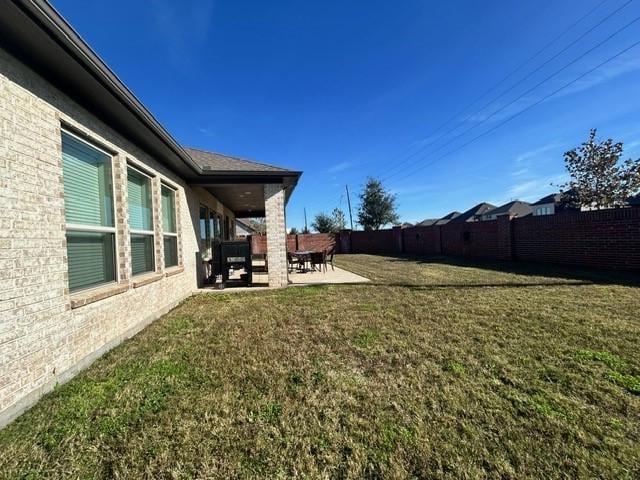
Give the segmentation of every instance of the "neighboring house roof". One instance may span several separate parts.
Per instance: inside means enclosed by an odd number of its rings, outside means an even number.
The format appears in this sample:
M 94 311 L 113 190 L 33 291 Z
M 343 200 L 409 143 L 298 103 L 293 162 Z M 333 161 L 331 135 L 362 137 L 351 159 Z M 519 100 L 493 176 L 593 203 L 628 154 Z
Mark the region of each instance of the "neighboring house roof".
M 474 221 L 478 215 L 480 216 L 497 207 L 489 203 L 483 202 L 478 204 L 454 218 L 448 223 L 460 223 Z
M 532 205 L 527 202 L 520 201 L 516 200 L 517 201 L 512 201 L 500 206 L 490 210 L 484 213 L 484 215 L 489 216 L 498 216 L 505 215 L 521 217 L 531 214 L 533 210 Z
M 416 224 L 416 226 L 422 226 L 443 225 L 449 223 L 453 219 L 461 215 L 460 212 L 454 211 L 440 218 L 436 219 L 426 219 Z
M 533 206 L 545 204 L 552 204 L 550 203 L 556 204 L 560 203 L 561 199 L 561 194 L 559 193 L 553 193 L 541 198 L 539 200 L 532 204 Z
M 437 223 L 439 219 L 426 219 L 416 224 L 416 226 L 424 227 L 425 226 L 431 226 L 436 224 L 436 221 Z
M 435 225 L 443 225 L 448 223 L 452 220 L 456 218 L 461 215 L 461 213 L 457 211 L 453 211 L 437 220 Z
M 401 224 L 401 227 L 404 228 L 409 228 L 415 226 L 411 223 L 409 222 L 405 222 Z
M 637 194 L 637 195 L 630 197 L 629 197 L 628 201 L 629 205 L 634 206 L 640 206 L 640 194 Z
M 290 170 L 275 166 L 228 155 L 212 152 L 190 147 L 184 147 L 184 149 L 199 166 L 204 170 L 232 172 L 290 172 Z

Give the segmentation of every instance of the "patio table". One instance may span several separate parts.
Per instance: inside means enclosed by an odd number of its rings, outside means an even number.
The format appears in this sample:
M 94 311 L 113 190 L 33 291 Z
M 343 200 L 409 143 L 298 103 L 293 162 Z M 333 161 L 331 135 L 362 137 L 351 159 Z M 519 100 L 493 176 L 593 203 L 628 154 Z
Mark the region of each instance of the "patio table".
M 310 256 L 312 252 L 307 250 L 304 250 L 300 251 L 294 251 L 293 254 L 298 260 L 299 263 L 302 262 L 302 269 L 303 273 L 308 271 L 307 266 L 307 261 L 310 261 Z

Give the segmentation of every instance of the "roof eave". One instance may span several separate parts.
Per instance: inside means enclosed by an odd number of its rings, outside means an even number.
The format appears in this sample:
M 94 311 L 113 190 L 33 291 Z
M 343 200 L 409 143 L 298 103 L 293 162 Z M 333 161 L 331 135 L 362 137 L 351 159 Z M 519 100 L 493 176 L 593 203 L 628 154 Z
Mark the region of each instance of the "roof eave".
M 174 156 L 170 166 L 176 169 L 175 161 L 179 160 L 191 171 L 201 174 L 202 170 L 191 158 L 171 135 L 154 117 L 116 75 L 54 8 L 46 0 L 9 0 L 9 5 L 19 10 L 31 23 L 25 22 L 25 17 L 15 16 L 23 22 L 8 37 L 18 32 L 15 39 L 5 38 L 10 47 L 12 42 L 20 44 L 19 35 L 30 35 L 30 28 L 40 30 L 52 44 L 53 49 L 59 58 L 44 58 L 44 53 L 36 51 L 18 51 L 25 54 L 32 68 L 48 70 L 56 68 L 56 61 L 62 65 L 70 60 L 76 62 L 103 90 L 105 97 L 95 101 L 103 101 L 105 106 L 110 101 L 116 100 L 144 127 L 155 137 L 158 149 Z M 73 98 L 83 104 L 85 99 L 80 94 L 78 98 Z M 130 129 L 130 125 L 126 127 L 116 126 L 119 131 Z M 15 15 L 17 11 L 9 12 L 9 8 L 5 5 L 4 10 Z M 63 90 L 65 86 L 55 85 Z

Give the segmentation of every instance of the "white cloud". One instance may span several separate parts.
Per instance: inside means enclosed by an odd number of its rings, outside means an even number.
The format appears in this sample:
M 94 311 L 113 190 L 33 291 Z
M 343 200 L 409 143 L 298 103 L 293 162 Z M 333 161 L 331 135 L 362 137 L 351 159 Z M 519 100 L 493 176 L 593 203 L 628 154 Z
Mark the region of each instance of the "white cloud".
M 556 185 L 563 182 L 567 178 L 565 174 L 556 175 L 552 175 L 529 179 L 515 184 L 510 187 L 508 191 L 508 200 L 515 199 L 530 201 L 536 200 L 552 191 L 557 191 Z
M 337 173 L 348 169 L 352 167 L 353 163 L 348 161 L 344 161 L 346 162 L 342 162 L 335 164 L 328 169 L 328 173 Z
M 198 130 L 199 132 L 208 137 L 215 137 L 215 134 L 213 130 L 209 128 L 205 127 L 202 127 L 198 128 Z
M 628 54 L 617 59 L 601 67 L 585 77 L 558 93 L 555 97 L 559 97 L 573 94 L 587 90 L 601 84 L 615 79 L 620 76 L 640 69 L 640 56 Z
M 166 46 L 171 64 L 178 70 L 187 70 L 194 59 L 195 50 L 204 44 L 209 34 L 213 21 L 213 10 L 214 4 L 213 0 L 197 0 L 190 2 L 175 2 L 171 0 L 153 0 L 153 5 L 150 9 L 157 31 Z

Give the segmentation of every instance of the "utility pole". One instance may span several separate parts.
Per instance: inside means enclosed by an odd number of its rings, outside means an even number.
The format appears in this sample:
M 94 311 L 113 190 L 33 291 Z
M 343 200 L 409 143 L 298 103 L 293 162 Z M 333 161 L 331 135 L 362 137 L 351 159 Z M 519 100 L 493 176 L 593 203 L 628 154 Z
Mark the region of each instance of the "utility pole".
M 307 221 L 306 208 L 305 206 L 304 209 L 304 215 L 305 225 L 305 229 L 304 233 L 308 233 Z
M 352 211 L 351 207 L 350 198 L 348 187 L 348 185 L 345 185 L 347 198 L 349 212 L 350 220 L 351 230 L 353 230 L 353 226 Z

